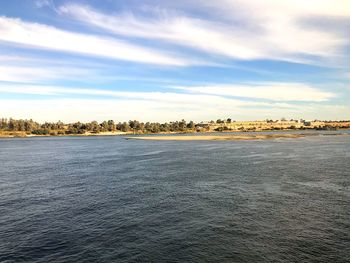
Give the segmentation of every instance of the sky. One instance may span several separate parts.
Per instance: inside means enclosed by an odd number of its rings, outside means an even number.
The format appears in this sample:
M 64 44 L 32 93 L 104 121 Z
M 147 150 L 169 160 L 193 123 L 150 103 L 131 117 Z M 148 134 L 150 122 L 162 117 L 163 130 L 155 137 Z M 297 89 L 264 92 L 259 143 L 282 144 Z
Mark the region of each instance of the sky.
M 38 121 L 98 121 L 107 120 L 126 121 L 132 119 L 143 121 L 159 121 L 186 120 L 203 121 L 230 118 L 234 120 L 295 119 L 350 120 L 350 0 L 198 0 L 194 1 L 182 0 L 173 1 L 149 0 L 12 0 L 0 2 L 0 117 L 31 119 Z

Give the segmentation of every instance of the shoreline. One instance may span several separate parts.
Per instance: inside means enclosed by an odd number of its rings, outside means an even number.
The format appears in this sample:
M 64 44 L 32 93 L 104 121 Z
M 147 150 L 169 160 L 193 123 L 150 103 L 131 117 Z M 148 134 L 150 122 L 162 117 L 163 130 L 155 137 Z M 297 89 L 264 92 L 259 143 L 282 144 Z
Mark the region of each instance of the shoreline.
M 308 133 L 298 134 L 284 134 L 278 133 L 280 134 L 271 134 L 249 135 L 203 135 L 195 136 L 197 135 L 179 136 L 145 136 L 125 137 L 126 140 L 140 140 L 163 141 L 231 141 L 254 140 L 261 140 L 282 139 L 294 139 L 307 137 L 324 135 L 327 136 L 332 136 L 347 135 L 345 134 L 328 134 L 312 133 L 306 134 Z
M 9 134 L 0 134 L 0 138 L 24 138 L 47 137 L 77 137 L 120 136 L 131 136 L 124 138 L 129 139 L 153 140 L 191 140 L 189 138 L 195 138 L 193 140 L 233 140 L 231 137 L 235 138 L 234 140 L 241 140 L 264 139 L 271 137 L 269 134 L 263 134 L 266 132 L 273 132 L 277 134 L 270 134 L 281 138 L 293 138 L 300 137 L 311 136 L 311 133 L 305 133 L 301 134 L 289 132 L 328 132 L 315 129 L 297 130 L 299 129 L 286 129 L 284 130 L 274 130 L 252 131 L 229 131 L 215 132 L 211 131 L 205 132 L 172 132 L 150 133 L 141 133 L 137 134 L 130 132 L 104 132 L 96 133 L 74 134 L 54 135 L 46 134 L 48 135 L 27 134 L 24 132 L 5 132 Z M 235 133 L 255 133 L 252 135 L 230 135 Z M 206 134 L 210 134 L 213 133 L 219 133 L 223 135 L 204 135 Z M 335 131 L 345 131 L 350 130 L 350 129 L 339 129 Z M 316 133 L 313 135 L 319 135 L 323 133 Z M 197 137 L 202 137 L 202 139 L 197 139 Z M 333 133 L 334 131 L 328 131 Z M 184 137 L 183 139 L 180 137 Z M 185 134 L 187 135 L 180 135 Z M 156 139 L 161 138 L 163 139 Z
M 105 132 L 107 133 L 100 132 L 102 133 L 97 133 L 75 134 L 54 135 L 49 135 L 51 134 L 46 135 L 26 134 L 21 133 L 4 135 L 5 134 L 0 134 L 0 138 L 25 138 L 44 137 L 79 137 L 106 136 L 121 136 L 132 135 L 132 133 L 120 132 Z

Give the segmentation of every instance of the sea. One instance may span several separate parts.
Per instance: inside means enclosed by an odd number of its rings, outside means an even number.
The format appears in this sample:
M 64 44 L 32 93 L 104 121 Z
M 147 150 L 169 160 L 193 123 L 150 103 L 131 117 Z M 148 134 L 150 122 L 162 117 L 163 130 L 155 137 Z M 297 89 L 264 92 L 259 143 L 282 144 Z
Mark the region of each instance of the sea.
M 238 141 L 155 141 L 127 140 L 122 136 L 10 138 L 0 140 L 0 262 L 215 262 L 350 262 L 350 133 L 342 131 L 343 135 L 338 132 L 320 132 L 317 136 L 289 139 Z

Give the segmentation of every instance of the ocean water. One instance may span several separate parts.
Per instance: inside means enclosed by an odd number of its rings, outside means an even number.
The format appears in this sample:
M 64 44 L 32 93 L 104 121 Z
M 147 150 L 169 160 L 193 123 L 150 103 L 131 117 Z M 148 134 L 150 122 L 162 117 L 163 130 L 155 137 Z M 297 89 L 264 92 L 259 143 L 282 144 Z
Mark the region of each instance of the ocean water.
M 126 140 L 121 137 L 65 137 L 0 139 L 0 262 L 350 262 L 350 135 L 344 136 L 317 136 L 294 139 L 285 139 L 258 141 L 154 141 Z

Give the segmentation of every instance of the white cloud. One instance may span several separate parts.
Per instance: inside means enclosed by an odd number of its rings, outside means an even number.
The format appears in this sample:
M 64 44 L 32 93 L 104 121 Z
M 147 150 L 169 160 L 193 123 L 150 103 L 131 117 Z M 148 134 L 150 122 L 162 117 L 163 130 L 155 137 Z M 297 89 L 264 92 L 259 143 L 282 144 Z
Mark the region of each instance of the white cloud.
M 53 120 L 76 121 L 85 121 L 111 119 L 125 120 L 132 119 L 138 119 L 146 121 L 165 121 L 189 118 L 197 120 L 201 120 L 212 117 L 216 117 L 227 111 L 238 110 L 242 107 L 268 107 L 272 105 L 268 103 L 252 102 L 248 102 L 224 98 L 219 96 L 190 94 L 185 94 L 170 92 L 128 92 L 82 88 L 76 89 L 52 86 L 20 85 L 0 85 L 0 94 L 23 94 L 41 95 L 46 96 L 39 99 L 34 99 L 0 100 L 0 111 L 3 116 L 19 118 L 32 118 L 41 121 Z M 290 106 L 276 104 L 276 107 L 285 108 Z M 73 99 L 69 97 L 79 95 L 80 99 Z M 51 99 L 46 99 L 48 95 Z M 85 99 L 80 98 L 84 95 Z
M 47 7 L 45 6 L 50 6 L 51 4 L 52 3 L 48 0 L 36 0 L 35 3 L 36 7 L 38 8 Z
M 124 35 L 165 40 L 182 45 L 189 46 L 212 52 L 238 58 L 255 58 L 260 56 L 259 52 L 244 45 L 241 40 L 231 36 L 235 32 L 231 31 L 223 25 L 218 23 L 211 23 L 203 20 L 186 17 L 169 17 L 154 19 L 137 18 L 130 13 L 126 14 L 109 16 L 95 11 L 88 7 L 76 5 L 68 5 L 60 8 L 61 13 L 67 14 L 88 24 L 96 26 L 117 34 Z M 239 34 L 245 35 L 244 30 L 239 30 Z
M 84 69 L 83 68 L 63 67 L 47 67 L 21 66 L 6 66 L 0 64 L 0 81 L 15 82 L 34 82 L 51 80 L 62 79 L 68 80 L 86 78 L 90 78 L 96 73 L 92 70 Z
M 19 99 L 14 100 L 6 99 L 7 100 L 0 99 L 0 111 L 2 116 L 26 119 L 31 118 L 40 122 L 61 120 L 67 122 L 99 120 L 97 121 L 112 119 L 119 121 L 126 121 L 130 119 L 135 119 L 143 121 L 167 121 L 184 119 L 197 121 L 231 117 L 236 120 L 248 120 L 272 118 L 277 119 L 282 117 L 291 118 L 322 119 L 347 119 L 350 113 L 350 107 L 339 105 L 307 105 L 284 108 L 271 106 L 265 108 L 247 107 L 234 105 L 223 105 L 217 104 L 213 106 L 209 103 L 205 104 L 199 103 L 193 103 L 191 107 L 183 107 L 181 103 L 173 103 L 158 101 L 152 101 L 132 99 L 46 99 L 23 100 Z
M 72 95 L 101 96 L 111 98 L 135 99 L 149 101 L 157 101 L 165 103 L 176 103 L 180 108 L 189 107 L 196 105 L 200 105 L 214 107 L 218 105 L 235 106 L 268 106 L 271 104 L 259 102 L 250 102 L 237 100 L 220 96 L 201 94 L 192 94 L 169 92 L 132 92 L 86 88 L 68 88 L 55 86 L 39 85 L 14 85 L 2 84 L 0 87 L 0 93 L 30 94 L 68 97 Z
M 264 99 L 276 101 L 310 101 L 319 102 L 326 101 L 336 96 L 336 94 L 329 92 L 323 91 L 306 84 L 298 83 L 262 83 L 258 84 L 234 85 L 195 86 L 189 86 L 185 87 L 181 86 L 175 87 L 173 88 L 201 94 L 206 94 L 228 96 L 241 97 L 257 99 Z
M 1 16 L 0 19 L 0 41 L 10 42 L 25 45 L 26 47 L 47 49 L 59 51 L 70 52 L 86 55 L 102 57 L 121 60 L 162 65 L 185 66 L 196 62 L 173 55 L 166 54 L 155 50 L 141 47 L 111 38 L 70 32 L 58 29 L 54 27 L 36 23 L 25 22 L 19 19 L 15 19 Z
M 90 31 L 97 30 L 99 34 L 76 33 L 41 24 L 0 16 L 0 41 L 11 44 L 14 49 L 18 46 L 27 48 L 44 49 L 89 56 L 77 62 L 72 61 L 72 57 L 68 56 L 51 63 L 50 58 L 43 55 L 38 60 L 34 57 L 26 60 L 20 55 L 0 55 L 0 81 L 45 83 L 49 80 L 68 80 L 80 78 L 84 81 L 93 79 L 95 85 L 98 74 L 109 67 L 109 62 L 84 67 L 85 63 L 93 64 L 98 62 L 88 61 L 90 56 L 160 65 L 183 66 L 203 63 L 190 57 L 180 57 L 175 54 L 161 51 L 157 48 L 145 48 L 118 39 L 118 36 L 147 39 L 148 43 L 168 47 L 165 43 L 183 46 L 215 56 L 217 60 L 222 62 L 221 58 L 250 60 L 261 59 L 270 59 L 308 63 L 347 60 L 348 53 L 344 53 L 343 48 L 349 46 L 349 37 L 330 27 L 326 30 L 319 25 L 306 25 L 305 19 L 319 18 L 350 19 L 350 2 L 346 0 L 321 0 L 317 1 L 293 0 L 221 0 L 215 1 L 200 0 L 196 1 L 183 1 L 187 6 L 181 12 L 153 11 L 145 16 L 128 13 L 105 14 L 84 5 L 68 4 L 60 7 L 59 13 L 77 20 L 88 26 Z M 138 119 L 145 121 L 166 121 L 180 119 L 204 120 L 230 117 L 236 119 L 293 118 L 322 119 L 349 119 L 350 107 L 346 105 L 329 105 L 325 104 L 343 91 L 339 88 L 334 92 L 324 85 L 322 90 L 310 84 L 294 83 L 248 83 L 240 85 L 223 85 L 219 84 L 190 86 L 186 79 L 192 73 L 181 71 L 187 77 L 182 81 L 176 80 L 169 83 L 187 83 L 182 86 L 178 86 L 169 92 L 138 92 L 83 88 L 73 88 L 53 86 L 9 84 L 0 83 L 0 112 L 4 117 L 31 118 L 41 121 L 51 120 L 82 121 L 113 119 L 119 120 Z M 189 13 L 188 5 L 195 5 L 197 11 L 204 15 L 200 18 Z M 101 74 L 101 78 L 120 77 L 113 69 Z M 142 72 L 143 67 L 135 69 L 125 72 Z M 147 70 L 138 80 L 149 77 Z M 160 79 L 153 79 L 159 87 Z M 169 4 L 162 1 L 159 6 Z M 101 34 L 104 30 L 109 36 Z M 22 98 L 10 100 L 9 97 Z M 341 78 L 350 77 L 345 74 Z M 321 65 L 328 66 L 328 62 Z M 173 7 L 179 4 L 174 2 Z M 24 96 L 30 94 L 36 96 Z
M 115 84 L 115 81 L 136 81 L 156 83 L 158 85 L 162 84 L 177 83 L 199 83 L 196 81 L 186 81 L 174 78 L 150 77 L 142 71 L 142 68 L 133 68 L 128 72 L 129 67 L 126 69 L 117 65 L 111 65 L 106 63 L 91 61 L 87 58 L 83 59 L 70 59 L 68 60 L 63 57 L 55 59 L 45 58 L 36 56 L 20 55 L 0 55 L 0 81 L 23 83 L 44 84 L 52 83 L 52 81 L 59 80 L 67 81 L 73 80 L 86 83 L 102 84 L 111 83 Z
M 213 93 L 210 89 L 205 91 L 194 89 L 195 93 L 157 92 L 131 92 L 84 88 L 69 88 L 53 86 L 21 85 L 9 85 L 1 84 L 0 89 L 0 94 L 28 94 L 46 96 L 39 99 L 0 100 L 0 112 L 8 117 L 23 118 L 32 118 L 40 121 L 53 120 L 76 121 L 89 121 L 95 119 L 100 121 L 106 119 L 115 119 L 119 120 L 138 119 L 144 121 L 165 121 L 183 119 L 192 119 L 196 121 L 229 117 L 237 119 L 258 119 L 287 117 L 288 118 L 321 118 L 340 119 L 345 117 L 349 112 L 349 107 L 340 105 L 333 107 L 317 103 L 301 104 L 279 101 L 261 102 L 230 98 L 227 91 Z M 79 95 L 80 99 L 74 99 L 75 95 Z M 250 98 L 260 97 L 259 92 L 255 92 L 259 95 Z M 310 99 L 310 101 L 317 101 L 317 99 Z
M 208 112 L 214 111 L 214 115 L 219 111 L 214 108 L 208 109 L 207 116 L 203 116 L 203 112 L 199 110 L 199 107 L 194 104 L 194 108 L 187 108 L 185 112 L 180 105 L 163 102 L 146 101 L 134 99 L 126 100 L 100 100 L 96 99 L 92 100 L 86 99 L 51 99 L 49 100 L 0 100 L 0 112 L 6 116 L 10 116 L 16 118 L 32 118 L 39 121 L 53 121 L 62 120 L 67 122 L 96 120 L 100 121 L 109 119 L 113 119 L 119 121 L 126 121 L 130 119 L 136 119 L 144 121 L 163 121 L 178 120 L 184 118 L 194 118 L 198 117 L 198 121 L 202 117 L 208 117 Z
M 161 12 L 154 18 L 137 17 L 130 13 L 108 15 L 97 11 L 87 6 L 70 4 L 59 7 L 60 13 L 82 22 L 108 31 L 116 34 L 144 38 L 157 39 L 195 48 L 211 53 L 239 59 L 275 59 L 311 63 L 312 59 L 307 59 L 303 56 L 318 56 L 322 58 L 327 58 L 341 54 L 343 47 L 349 43 L 349 39 L 345 39 L 342 35 L 319 28 L 310 28 L 301 24 L 301 20 L 308 16 L 321 16 L 326 15 L 350 17 L 348 0 L 324 0 L 313 2 L 284 0 L 284 1 L 220 0 L 215 2 L 205 1 L 200 1 L 198 8 L 207 8 L 210 12 L 218 10 L 223 14 L 217 14 L 216 20 L 207 20 Z
M 265 106 L 278 105 L 282 107 L 290 107 L 291 105 L 284 102 L 302 102 L 306 101 L 311 102 L 321 102 L 326 101 L 336 96 L 336 94 L 330 92 L 326 92 L 305 84 L 299 83 L 260 83 L 258 84 L 232 85 L 196 86 L 176 86 L 171 88 L 187 92 L 188 93 L 168 92 L 163 91 L 139 92 L 121 91 L 101 89 L 85 88 L 71 88 L 55 86 L 42 85 L 0 84 L 0 93 L 34 94 L 39 95 L 61 96 L 66 97 L 72 95 L 79 95 L 111 97 L 115 97 L 129 99 L 138 99 L 152 101 L 158 101 L 174 103 L 181 103 L 182 106 L 186 105 L 197 104 L 210 105 L 214 107 L 217 105 L 224 105 L 228 106 L 232 105 L 247 106 Z M 270 102 L 259 102 L 255 99 L 263 99 L 270 100 Z M 247 98 L 251 100 L 242 100 L 236 98 Z
M 243 15 L 249 14 L 254 17 L 262 18 L 287 16 L 292 17 L 307 15 L 317 15 L 341 17 L 350 15 L 350 4 L 348 0 L 318 0 L 317 2 L 300 0 L 278 0 L 280 1 L 272 0 L 219 0 L 214 3 L 210 1 L 200 0 L 196 3 L 198 4 L 211 9 L 211 10 L 215 9 L 225 13 L 228 15 L 237 10 L 243 11 Z

